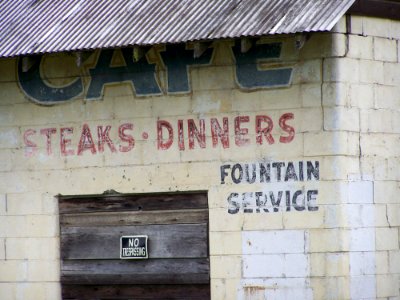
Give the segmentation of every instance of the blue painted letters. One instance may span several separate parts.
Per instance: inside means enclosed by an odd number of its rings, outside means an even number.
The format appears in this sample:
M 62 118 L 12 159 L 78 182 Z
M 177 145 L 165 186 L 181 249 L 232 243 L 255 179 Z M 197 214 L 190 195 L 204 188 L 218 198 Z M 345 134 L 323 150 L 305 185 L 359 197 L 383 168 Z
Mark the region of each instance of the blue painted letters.
M 116 50 L 108 49 L 100 51 L 96 65 L 88 70 L 90 74 L 90 79 L 85 98 L 91 100 L 102 99 L 105 85 L 122 82 L 129 82 L 133 87 L 137 96 L 162 95 L 162 86 L 166 85 L 165 89 L 167 94 L 182 93 L 191 93 L 189 74 L 189 66 L 210 65 L 213 49 L 209 48 L 198 58 L 194 58 L 193 50 L 187 50 L 185 44 L 178 45 L 166 45 L 166 51 L 159 52 L 162 62 L 157 62 L 161 66 L 157 69 L 155 64 L 148 62 L 145 55 L 137 63 L 133 59 L 133 53 L 131 48 Z M 259 70 L 258 65 L 259 60 L 268 59 L 279 60 L 282 43 L 273 43 L 271 44 L 256 44 L 245 53 L 241 53 L 239 45 L 233 46 L 233 52 L 236 64 L 236 79 L 240 88 L 247 89 L 254 89 L 286 86 L 290 85 L 293 68 L 289 67 L 275 68 L 264 70 Z M 40 66 L 42 58 L 38 57 L 27 72 L 22 71 L 22 58 L 18 63 L 18 75 L 21 88 L 28 97 L 41 104 L 52 104 L 73 99 L 83 94 L 84 90 L 82 78 L 77 78 L 66 86 L 53 86 L 46 82 L 40 73 Z M 124 63 L 120 66 L 111 66 L 114 51 L 121 51 Z M 163 63 L 166 67 L 167 77 L 166 83 L 159 82 L 157 73 Z
M 281 43 L 273 43 L 269 44 L 255 44 L 247 53 L 241 53 L 240 45 L 233 46 L 233 50 L 236 61 L 236 78 L 240 87 L 247 89 L 255 89 L 264 87 L 280 87 L 289 85 L 291 80 L 292 68 L 279 68 L 267 70 L 258 70 L 257 61 L 261 59 L 274 59 L 279 58 L 281 51 Z
M 96 67 L 94 69 L 90 69 L 91 80 L 86 97 L 88 99 L 98 99 L 102 97 L 103 89 L 104 85 L 109 83 L 126 82 L 131 82 L 133 85 L 137 96 L 141 96 L 155 94 L 161 94 L 161 91 L 155 77 L 155 65 L 148 64 L 145 55 L 137 62 L 133 62 L 132 49 L 121 49 L 125 62 L 126 66 L 114 67 L 110 66 L 114 50 L 105 50 L 101 51 Z
M 18 76 L 21 89 L 31 98 L 36 102 L 43 104 L 51 104 L 70 100 L 78 96 L 83 92 L 83 88 L 82 79 L 78 78 L 69 85 L 62 87 L 53 87 L 44 82 L 44 81 L 40 75 L 40 65 L 43 57 L 34 57 L 34 62 L 30 69 L 24 73 L 22 70 L 22 59 L 19 59 L 18 64 Z

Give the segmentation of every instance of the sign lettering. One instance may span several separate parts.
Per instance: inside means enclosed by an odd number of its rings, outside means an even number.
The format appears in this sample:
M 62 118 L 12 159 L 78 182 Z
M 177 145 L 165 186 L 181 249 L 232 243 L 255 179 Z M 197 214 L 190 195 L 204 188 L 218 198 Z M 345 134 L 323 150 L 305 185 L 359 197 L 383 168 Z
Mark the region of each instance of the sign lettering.
M 137 236 L 122 236 L 120 239 L 120 258 L 123 259 L 147 259 L 148 257 L 148 248 L 147 246 L 148 236 L 144 235 L 139 235 Z
M 37 103 L 47 105 L 69 101 L 81 96 L 88 100 L 95 100 L 102 99 L 104 92 L 104 86 L 117 83 L 130 83 L 137 97 L 155 95 L 187 93 L 191 93 L 190 78 L 190 67 L 195 66 L 211 66 L 214 49 L 210 48 L 203 53 L 200 58 L 194 58 L 193 50 L 183 45 L 167 45 L 165 51 L 158 52 L 159 59 L 158 63 L 149 63 L 145 55 L 137 61 L 133 61 L 133 49 L 127 48 L 114 50 L 106 49 L 100 51 L 95 66 L 88 69 L 89 77 L 88 87 L 82 77 L 72 78 L 69 84 L 62 86 L 55 86 L 46 80 L 46 76 L 41 74 L 47 70 L 41 70 L 42 56 L 36 57 L 33 64 L 28 71 L 24 72 L 21 57 L 18 62 L 18 78 L 20 87 L 27 97 Z M 291 82 L 293 67 L 277 67 L 277 62 L 281 53 L 282 43 L 272 43 L 270 44 L 255 44 L 247 53 L 242 53 L 238 44 L 232 47 L 233 58 L 235 65 L 235 78 L 240 89 L 251 90 L 262 88 L 271 88 L 289 86 Z M 112 66 L 111 62 L 115 51 L 121 51 L 124 62 L 124 66 Z M 259 68 L 259 62 L 273 60 L 274 65 L 263 69 Z M 166 73 L 166 83 L 162 82 L 160 73 L 164 69 Z
M 294 113 L 285 113 L 275 120 L 267 115 L 258 115 L 254 116 L 246 115 L 231 117 L 192 119 L 179 119 L 174 122 L 164 119 L 157 119 L 153 127 L 138 133 L 132 121 L 114 126 L 109 124 L 89 125 L 85 123 L 78 127 L 63 127 L 59 128 L 53 127 L 36 129 L 32 128 L 26 129 L 23 134 L 23 140 L 26 156 L 33 156 L 44 150 L 44 154 L 48 156 L 58 155 L 67 156 L 90 154 L 94 155 L 104 153 L 126 153 L 134 150 L 136 140 L 140 138 L 144 141 L 151 140 L 156 141 L 154 145 L 161 151 L 168 150 L 189 151 L 195 149 L 202 149 L 222 147 L 224 149 L 245 147 L 250 145 L 265 146 L 291 143 L 295 137 L 295 129 L 291 123 L 295 118 Z M 238 166 L 234 165 L 232 170 L 243 172 L 238 170 Z
M 227 198 L 228 206 L 228 213 L 232 214 L 236 214 L 240 212 L 249 213 L 263 213 L 289 211 L 318 211 L 317 201 L 318 191 L 315 184 L 320 178 L 319 161 L 271 161 L 273 162 L 245 163 L 224 164 L 220 168 L 221 184 L 261 184 L 265 186 L 262 190 L 241 193 L 235 192 L 230 193 Z

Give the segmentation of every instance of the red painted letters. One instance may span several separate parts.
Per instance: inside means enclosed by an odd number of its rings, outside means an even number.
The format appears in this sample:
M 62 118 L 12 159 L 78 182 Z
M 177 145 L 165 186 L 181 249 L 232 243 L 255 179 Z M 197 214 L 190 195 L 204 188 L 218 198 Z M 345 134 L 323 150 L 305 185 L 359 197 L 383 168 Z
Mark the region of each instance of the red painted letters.
M 204 149 L 208 147 L 218 148 L 219 144 L 224 149 L 230 148 L 230 138 L 235 138 L 235 147 L 245 147 L 254 143 L 260 146 L 269 146 L 278 143 L 291 143 L 295 137 L 295 127 L 287 124 L 294 119 L 294 113 L 284 113 L 278 119 L 279 131 L 275 132 L 274 119 L 267 115 L 258 115 L 254 116 L 240 115 L 230 119 L 226 117 L 218 118 L 177 120 L 174 127 L 172 122 L 165 120 L 157 120 L 156 131 L 152 134 L 145 131 L 136 134 L 141 136 L 144 142 L 154 136 L 157 140 L 157 150 L 175 150 L 183 151 L 197 148 Z M 135 134 L 133 123 L 123 123 L 114 129 L 111 125 L 98 125 L 92 129 L 98 131 L 94 141 L 91 129 L 85 122 L 80 130 L 81 134 L 76 137 L 74 127 L 63 127 L 59 129 L 59 152 L 61 156 L 83 155 L 84 153 L 99 154 L 107 152 L 108 147 L 110 153 L 124 153 L 132 151 L 135 146 Z M 25 145 L 25 156 L 31 156 L 39 150 L 44 148 L 47 155 L 54 155 L 55 149 L 54 139 L 57 138 L 57 128 L 43 128 L 41 129 L 27 129 L 23 135 L 23 141 Z M 279 140 L 275 141 L 274 134 L 280 133 Z M 45 137 L 45 140 L 37 138 L 39 134 Z M 39 140 L 44 144 L 38 145 Z M 187 141 L 188 147 L 184 147 Z M 207 140 L 207 136 L 212 138 Z M 230 135 L 231 131 L 235 134 Z

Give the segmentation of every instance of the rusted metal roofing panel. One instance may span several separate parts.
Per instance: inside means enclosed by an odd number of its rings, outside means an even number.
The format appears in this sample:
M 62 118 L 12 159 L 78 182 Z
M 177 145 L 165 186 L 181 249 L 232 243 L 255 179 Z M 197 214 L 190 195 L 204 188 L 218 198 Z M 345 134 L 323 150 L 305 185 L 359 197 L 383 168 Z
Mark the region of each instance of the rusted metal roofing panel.
M 0 57 L 4 57 L 64 51 L 71 51 L 134 45 L 148 45 L 228 38 L 331 30 L 342 15 L 348 10 L 355 0 L 67 0 L 0 0 Z

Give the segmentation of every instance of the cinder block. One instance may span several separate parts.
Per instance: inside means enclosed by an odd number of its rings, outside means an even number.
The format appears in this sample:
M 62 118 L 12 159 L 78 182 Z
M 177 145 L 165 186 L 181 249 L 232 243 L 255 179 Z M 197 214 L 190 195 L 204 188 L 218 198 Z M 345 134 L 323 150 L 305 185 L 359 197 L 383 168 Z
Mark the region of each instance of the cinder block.
M 6 239 L 2 238 L 0 238 L 0 260 L 5 260 L 6 256 L 5 253 L 6 255 L 6 250 L 5 250 L 6 248 L 5 243 Z
M 351 131 L 358 132 L 360 129 L 359 125 L 360 123 L 359 117 L 361 112 L 356 108 L 336 107 L 334 108 L 324 108 L 324 129 L 329 131 L 330 130 Z
M 0 157 L 2 158 L 0 162 L 0 170 L 3 172 L 9 172 L 15 169 L 15 157 L 14 152 L 15 154 L 16 150 L 6 149 L 0 149 Z
M 391 33 L 390 29 L 391 21 L 388 19 L 379 18 L 371 17 L 363 17 L 363 34 L 369 36 L 373 36 L 389 38 L 391 37 Z
M 348 184 L 348 203 L 370 204 L 374 203 L 374 186 L 372 181 L 350 181 Z
M 9 300 L 17 300 L 16 295 L 16 284 L 12 282 L 0 282 L 0 299 Z
M 18 260 L 27 259 L 33 260 L 44 259 L 59 259 L 59 238 L 7 238 L 6 243 L 6 247 L 7 259 L 14 259 Z
M 397 167 L 400 163 L 400 157 L 390 157 L 387 159 L 388 163 L 388 178 L 389 180 L 393 180 L 400 181 L 400 172 L 398 172 L 398 168 Z
M 302 100 L 302 107 L 307 108 L 320 107 L 321 105 L 322 93 L 321 89 L 321 85 L 316 83 L 312 83 L 310 84 L 304 84 L 300 85 L 300 96 Z
M 376 228 L 376 250 L 395 250 L 399 249 L 399 237 L 398 228 Z
M 153 117 L 178 116 L 184 116 L 193 113 L 193 103 L 198 99 L 204 99 L 205 94 L 206 95 L 215 101 L 213 94 L 220 91 L 204 91 L 200 90 L 202 91 L 197 91 L 193 94 L 192 98 L 188 96 L 168 96 L 168 98 L 160 97 L 154 97 L 152 100 L 152 106 L 151 108 Z M 168 103 L 168 109 L 166 109 L 166 103 Z
M 359 228 L 374 227 L 376 224 L 376 210 L 374 205 L 368 204 L 358 205 L 360 204 L 349 204 L 344 206 L 345 218 L 344 222 L 346 227 L 355 228 Z
M 134 98 L 130 96 L 121 97 L 113 98 L 114 104 L 114 109 L 115 119 L 120 120 L 142 118 L 151 117 L 153 114 L 152 108 L 153 102 L 151 98 Z
M 241 231 L 241 230 L 243 223 L 243 214 L 240 213 L 236 214 L 229 214 L 226 209 L 213 209 L 209 211 L 209 220 L 210 232 L 213 231 Z
M 227 279 L 211 278 L 210 286 L 211 292 L 211 298 L 214 299 L 237 299 L 238 295 L 238 292 L 240 284 L 240 280 L 238 279 Z
M 376 272 L 376 259 L 375 252 L 350 252 L 349 257 L 350 275 L 353 276 L 374 275 Z
M 394 250 L 396 251 L 390 251 L 388 252 L 389 256 L 389 272 L 387 273 L 394 274 L 398 274 L 400 269 L 400 251 L 398 250 Z
M 391 111 L 387 109 L 380 109 L 376 110 L 360 110 L 361 130 L 362 132 L 383 133 L 392 133 L 394 128 L 393 127 L 393 122 L 392 117 L 393 115 Z
M 348 106 L 350 102 L 350 85 L 346 83 L 338 82 L 324 82 L 322 85 L 322 103 L 324 107 L 344 106 Z
M 256 255 L 243 255 L 243 278 L 252 278 L 275 277 L 306 277 L 309 273 L 309 256 L 305 254 L 286 254 Z
M 283 214 L 283 221 L 284 227 L 287 231 L 289 229 L 322 228 L 326 227 L 326 223 L 325 219 L 326 209 L 330 206 L 321 205 L 318 201 L 322 196 L 318 195 L 317 201 L 318 211 L 302 211 L 300 212 L 294 211 Z
M 231 112 L 230 105 L 228 103 L 231 98 L 232 90 L 228 89 L 228 90 L 202 91 L 198 91 L 193 94 L 192 99 L 183 103 L 180 101 L 176 101 L 176 106 L 175 103 L 171 103 L 171 111 L 175 111 L 178 115 L 186 115 L 192 113 L 196 114 L 219 113 L 227 110 L 228 107 Z M 158 105 L 160 106 L 160 110 L 165 112 L 165 102 L 162 102 Z M 181 108 L 187 106 L 189 107 L 184 112 Z M 155 116 L 163 115 L 163 113 L 159 114 L 154 113 L 154 117 Z M 167 99 L 168 103 L 170 103 L 170 99 Z M 153 112 L 156 107 L 156 105 L 153 109 Z
M 390 273 L 390 265 L 392 264 L 390 261 L 389 256 L 389 252 L 387 251 L 376 251 L 375 254 L 375 266 L 376 266 L 375 270 L 376 274 L 386 274 Z
M 312 132 L 317 132 L 323 130 L 323 113 L 321 108 L 306 108 L 304 109 L 292 111 L 294 115 L 295 120 L 295 128 L 297 133 Z
M 41 194 L 41 206 L 42 208 L 41 213 L 44 214 L 51 214 L 49 215 L 57 214 L 58 212 L 58 198 L 48 193 L 45 193 Z
M 28 262 L 28 276 L 27 280 L 31 282 L 40 282 L 44 281 L 49 282 L 58 282 L 60 277 L 60 262 L 57 260 L 32 260 Z
M 360 65 L 359 60 L 348 58 L 330 58 L 324 60 L 323 77 L 326 82 L 341 82 L 354 83 L 352 82 L 358 83 L 360 79 Z
M 375 155 L 370 155 L 365 157 L 367 158 L 371 161 L 373 170 L 374 178 L 379 181 L 384 180 L 396 180 L 391 177 L 390 171 L 391 167 L 390 165 L 389 158 Z
M 344 277 L 312 277 L 311 280 L 311 286 L 313 290 L 314 294 L 314 299 L 350 299 L 350 287 L 348 278 Z
M 0 282 L 12 282 L 23 281 L 27 279 L 28 266 L 28 262 L 27 261 L 17 260 L 0 260 Z
M 219 255 L 238 255 L 242 254 L 242 234 L 239 232 L 210 232 L 210 256 Z
M 335 155 L 347 155 L 354 156 L 358 155 L 359 151 L 359 144 L 358 134 L 353 133 L 349 132 L 339 131 L 325 131 L 317 133 L 304 133 L 304 153 L 308 156 Z
M 375 276 L 369 275 L 371 276 L 365 275 L 361 276 L 352 276 L 350 279 L 350 289 L 351 299 L 375 299 L 376 297 L 376 293 L 377 289 L 375 280 Z
M 77 102 L 76 101 L 77 105 L 75 109 L 72 108 L 72 112 L 76 115 L 71 117 L 68 113 L 65 117 L 67 121 L 79 121 L 75 118 L 83 113 L 82 119 L 86 122 L 90 122 L 95 120 L 97 122 L 101 123 L 107 120 L 111 120 L 115 117 L 114 110 L 114 105 L 116 104 L 113 98 L 108 96 L 103 97 L 103 101 L 86 101 L 83 108 L 81 103 Z M 106 88 L 107 93 L 110 93 L 112 91 L 116 91 L 117 94 L 119 89 L 123 91 L 124 89 L 121 87 L 113 87 L 109 86 L 111 87 Z M 114 97 L 118 99 L 118 96 Z
M 17 283 L 16 288 L 17 293 L 16 294 L 17 299 L 32 300 L 43 299 L 47 299 L 46 296 L 46 288 L 45 284 L 39 283 Z
M 241 256 L 227 255 L 222 256 L 210 256 L 210 275 L 211 279 L 217 278 L 232 279 L 236 278 L 237 279 L 241 278 L 241 269 L 242 263 Z
M 291 86 L 287 88 L 278 89 L 262 90 L 258 91 L 258 99 L 255 104 L 256 106 L 253 111 L 257 112 L 262 111 L 269 112 L 276 109 L 290 109 L 301 108 L 302 104 L 300 95 L 301 91 L 300 89 L 301 85 L 294 81 L 297 79 L 295 77 Z M 249 96 L 252 93 L 242 93 L 242 99 L 247 102 L 253 101 Z M 312 83 L 312 80 L 304 82 L 305 83 Z M 301 69 L 300 70 L 305 72 L 305 70 Z M 295 73 L 293 77 L 297 76 Z M 308 67 L 311 68 L 311 66 Z
M 16 127 L 1 127 L 0 130 L 0 149 L 14 149 L 20 147 L 21 145 L 20 130 Z
M 324 170 L 320 174 L 320 181 L 343 180 L 347 180 L 350 174 L 360 174 L 359 165 L 359 159 L 354 157 L 346 156 L 325 156 L 320 159 L 320 170 Z
M 392 110 L 397 108 L 400 104 L 400 100 L 398 96 L 400 92 L 400 87 L 396 86 L 381 85 L 377 85 L 374 87 L 375 91 L 375 107 L 379 109 L 385 109 Z
M 322 68 L 322 60 L 320 59 L 315 59 L 311 60 L 307 60 L 298 64 L 298 69 L 296 69 L 296 73 L 294 74 L 293 83 L 317 83 L 322 81 L 321 66 Z
M 306 238 L 304 230 L 278 230 L 274 231 L 246 231 L 242 232 L 243 255 L 264 254 L 273 254 L 296 253 L 305 253 L 305 246 Z
M 26 217 L 24 216 L 0 216 L 0 237 L 18 237 L 25 236 L 26 232 Z
M 384 84 L 385 80 L 384 81 L 384 77 L 386 70 L 384 67 L 384 63 L 379 61 L 367 60 L 360 60 L 359 65 L 359 79 L 360 83 L 373 84 L 373 83 L 380 84 Z
M 318 182 L 318 193 L 317 204 L 322 206 L 326 206 L 337 205 L 347 201 L 348 189 L 348 183 L 343 181 L 327 181 L 326 180 Z
M 310 38 L 299 51 L 299 59 L 302 60 L 312 59 L 324 57 L 329 57 L 344 56 L 345 52 L 345 36 L 340 33 L 316 33 L 318 32 L 312 34 Z M 341 27 L 344 24 L 340 24 Z
M 377 275 L 376 278 L 377 296 L 380 297 L 399 297 L 399 285 L 398 274 L 392 274 L 388 275 Z
M 2 216 L 6 215 L 7 211 L 7 198 L 6 194 L 0 194 L 0 216 Z
M 309 239 L 310 243 L 309 246 L 309 250 L 311 253 L 318 252 L 337 252 L 344 251 L 349 249 L 349 241 L 348 232 L 342 229 L 309 229 Z
M 19 215 L 40 214 L 42 210 L 41 195 L 40 193 L 31 192 L 33 193 L 10 194 L 7 195 L 7 207 L 8 215 Z
M 190 71 L 192 89 L 194 93 L 200 90 L 206 90 L 208 91 L 226 89 L 231 89 L 235 88 L 234 71 L 234 65 L 218 65 L 220 66 L 198 67 L 192 67 Z
M 18 125 L 17 123 L 16 125 L 16 120 L 14 120 L 15 116 L 14 115 L 13 110 L 15 106 L 11 105 L 3 104 L 1 101 L 0 104 L 1 109 L 0 116 L 0 125 L 3 126 Z M 0 87 L 1 89 L 2 85 L 0 82 Z
M 374 59 L 376 60 L 390 62 L 397 62 L 397 41 L 392 39 L 383 38 L 375 37 L 374 40 Z
M 242 230 L 278 230 L 284 228 L 283 221 L 283 212 L 272 212 L 267 214 L 263 213 L 258 214 L 254 214 L 245 213 L 243 216 L 243 225 Z M 266 216 L 269 219 L 266 222 Z
M 351 15 L 350 18 L 351 29 L 351 33 L 359 35 L 362 35 L 363 33 L 363 18 L 364 17 L 360 16 Z
M 374 95 L 376 95 L 376 93 L 374 93 L 374 86 L 369 84 L 351 84 L 349 94 L 350 101 L 349 102 L 352 107 L 365 108 L 373 108 L 374 106 Z
M 400 146 L 400 140 L 397 134 L 386 134 L 384 135 L 380 133 L 368 133 L 364 134 L 361 134 L 361 147 L 363 155 L 379 156 L 380 158 L 395 156 L 396 151 Z
M 46 290 L 46 300 L 61 300 L 61 284 L 58 282 L 48 282 L 45 284 Z
M 386 205 L 374 205 L 375 209 L 375 226 L 378 227 L 389 227 L 390 225 L 389 221 L 388 220 L 387 208 Z
M 351 251 L 361 252 L 362 251 L 374 251 L 377 249 L 375 239 L 378 239 L 375 234 L 375 228 L 371 227 L 372 228 L 357 228 L 349 230 L 348 232 L 350 240 L 349 249 Z
M 399 86 L 400 82 L 400 71 L 398 67 L 398 63 L 394 63 L 386 62 L 388 63 L 384 63 L 384 75 L 383 73 L 384 82 L 382 82 L 386 85 L 397 86 Z
M 373 59 L 373 38 L 369 36 L 351 35 L 349 35 L 349 46 L 348 57 L 353 58 L 364 59 L 369 60 Z
M 58 216 L 44 215 L 28 215 L 26 218 L 26 229 L 25 236 L 30 237 L 55 237 L 59 235 L 59 225 Z
M 310 253 L 311 272 L 310 276 L 315 277 L 332 277 L 347 276 L 349 273 L 349 255 L 345 253 Z
M 265 292 L 265 297 L 260 298 L 261 300 L 266 299 L 299 299 L 310 300 L 314 299 L 313 296 L 313 292 L 311 288 L 281 288 L 283 289 L 277 288 L 279 289 L 266 289 Z M 254 299 L 251 293 L 249 299 Z
M 389 132 L 394 133 L 400 134 L 400 111 L 393 110 L 391 111 L 392 117 L 391 116 L 392 122 L 392 130 Z
M 400 225 L 400 204 L 388 204 L 387 207 L 387 218 L 390 225 L 390 227 L 399 227 Z

